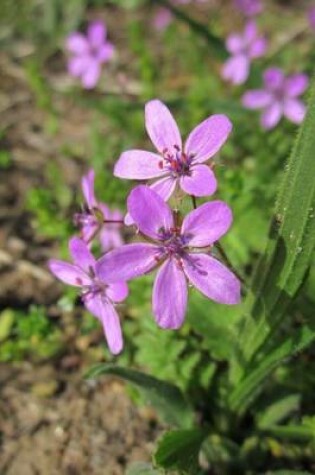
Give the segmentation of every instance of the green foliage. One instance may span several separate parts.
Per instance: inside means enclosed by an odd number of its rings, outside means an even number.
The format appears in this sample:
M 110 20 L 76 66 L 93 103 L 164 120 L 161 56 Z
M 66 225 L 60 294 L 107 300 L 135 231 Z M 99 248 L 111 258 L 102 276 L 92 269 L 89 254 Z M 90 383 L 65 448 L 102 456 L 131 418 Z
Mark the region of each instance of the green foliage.
M 191 409 L 185 400 L 183 395 L 177 386 L 171 384 L 140 372 L 117 366 L 100 364 L 91 369 L 86 375 L 87 379 L 95 378 L 103 374 L 115 375 L 135 385 L 144 392 L 148 402 L 158 409 L 168 422 L 179 426 L 186 427 L 191 425 L 193 415 Z
M 315 124 L 315 85 L 313 85 L 309 104 L 308 113 L 301 128 L 291 155 L 285 169 L 284 176 L 270 230 L 270 235 L 267 247 L 253 278 L 253 293 L 248 298 L 248 312 L 252 314 L 253 318 L 245 331 L 243 340 L 245 360 L 249 360 L 279 324 L 286 309 L 299 290 L 304 280 L 310 265 L 315 243 L 315 186 L 312 178 L 315 172 L 315 163 L 313 157 L 313 153 L 315 146 L 315 138 L 313 132 Z
M 167 469 L 175 469 L 183 473 L 194 475 L 198 472 L 198 457 L 202 444 L 206 437 L 208 432 L 207 430 L 197 429 L 192 430 L 179 430 L 167 432 L 158 442 L 158 446 L 154 456 L 154 460 L 157 465 Z
M 6 309 L 0 315 L 0 361 L 4 362 L 15 361 L 19 361 L 30 357 L 38 360 L 50 358 L 59 353 L 62 347 L 61 330 L 48 319 L 44 307 L 31 306 L 27 313 Z

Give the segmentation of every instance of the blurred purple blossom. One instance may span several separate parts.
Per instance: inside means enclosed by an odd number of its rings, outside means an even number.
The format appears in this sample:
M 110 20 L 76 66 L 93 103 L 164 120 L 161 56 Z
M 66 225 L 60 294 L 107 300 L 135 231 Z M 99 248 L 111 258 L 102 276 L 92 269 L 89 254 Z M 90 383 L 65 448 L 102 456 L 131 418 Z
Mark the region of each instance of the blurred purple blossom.
M 243 95 L 242 102 L 245 107 L 251 109 L 262 109 L 261 122 L 262 127 L 267 130 L 275 127 L 279 122 L 283 115 L 292 122 L 298 124 L 302 122 L 304 118 L 306 110 L 305 104 L 298 97 L 304 93 L 308 86 L 309 82 L 307 75 L 301 73 L 285 76 L 283 72 L 280 68 L 272 67 L 265 71 L 263 76 L 264 88 L 262 89 L 248 91 Z
M 99 238 L 103 252 L 105 252 L 123 244 L 123 240 L 120 231 L 119 223 L 104 223 L 105 220 L 110 221 L 122 221 L 123 217 L 121 212 L 118 210 L 111 211 L 105 203 L 99 202 L 95 199 L 94 187 L 95 173 L 91 168 L 88 173 L 82 178 L 82 190 L 85 200 L 84 210 L 80 213 L 76 213 L 74 217 L 75 224 L 79 226 L 81 231 L 81 237 L 86 243 L 90 243 L 99 232 Z
M 209 117 L 193 129 L 183 147 L 181 136 L 176 122 L 168 108 L 160 100 L 152 100 L 145 105 L 145 123 L 147 132 L 159 154 L 140 150 L 130 150 L 123 153 L 116 164 L 114 170 L 114 175 L 120 178 L 140 180 L 158 179 L 150 187 L 167 202 L 178 185 L 185 193 L 196 196 L 205 196 L 212 195 L 216 190 L 217 184 L 214 172 L 204 163 L 217 153 L 225 142 L 232 129 L 232 125 L 229 119 L 224 115 L 214 115 Z
M 166 29 L 173 19 L 173 15 L 169 9 L 164 7 L 160 7 L 156 12 L 153 19 L 153 24 L 154 28 L 158 31 L 162 31 Z
M 81 288 L 82 292 L 82 300 L 86 308 L 102 323 L 105 335 L 110 351 L 114 354 L 120 353 L 123 347 L 123 342 L 119 318 L 114 306 L 114 303 L 122 302 L 128 296 L 128 288 L 126 282 L 117 282 L 113 284 L 108 284 L 99 273 L 98 267 L 98 263 L 90 252 L 86 244 L 80 239 L 75 237 L 70 240 L 69 244 L 69 248 L 73 263 L 52 259 L 49 262 L 49 267 L 51 271 L 58 279 L 67 284 Z
M 100 21 L 94 21 L 89 24 L 86 36 L 78 32 L 74 32 L 69 35 L 66 40 L 66 49 L 70 55 L 68 62 L 68 71 L 71 76 L 81 79 L 82 86 L 87 89 L 91 89 L 95 87 L 101 75 L 101 65 L 112 58 L 114 51 L 114 46 L 106 38 L 107 33 L 105 24 Z
M 222 70 L 222 77 L 233 84 L 239 85 L 245 82 L 249 76 L 251 60 L 262 56 L 265 54 L 267 47 L 267 43 L 266 38 L 258 34 L 257 26 L 254 21 L 249 21 L 245 26 L 244 32 L 241 34 L 233 33 L 229 35 L 226 41 L 226 47 L 231 56 L 225 63 Z
M 152 304 L 156 322 L 160 327 L 170 329 L 177 329 L 182 325 L 186 311 L 188 292 L 187 286 L 188 281 L 207 297 L 217 302 L 230 305 L 240 303 L 240 283 L 233 273 L 209 254 L 207 248 L 211 246 L 227 232 L 232 222 L 232 213 L 229 207 L 222 201 L 215 201 L 204 204 L 191 212 L 185 217 L 181 226 L 176 223 L 172 211 L 159 195 L 146 186 L 141 185 L 133 189 L 128 198 L 128 210 L 139 230 L 150 241 L 125 245 L 108 253 L 99 260 L 98 269 L 99 276 L 106 281 L 115 283 L 121 280 L 127 281 L 145 274 L 159 266 L 158 272 L 154 282 Z
M 234 0 L 235 7 L 243 13 L 244 15 L 249 17 L 257 15 L 262 12 L 263 8 L 262 1 L 260 0 Z
M 315 29 L 315 6 L 308 10 L 308 18 L 310 26 L 314 31 Z

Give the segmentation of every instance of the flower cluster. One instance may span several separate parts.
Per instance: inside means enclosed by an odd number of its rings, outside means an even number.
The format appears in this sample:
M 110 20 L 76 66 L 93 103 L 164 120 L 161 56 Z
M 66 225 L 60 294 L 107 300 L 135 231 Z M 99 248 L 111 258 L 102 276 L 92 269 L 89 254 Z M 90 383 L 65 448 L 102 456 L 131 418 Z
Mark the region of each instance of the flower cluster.
M 80 227 L 80 236 L 70 239 L 69 247 L 73 263 L 52 259 L 49 265 L 55 276 L 65 283 L 81 288 L 82 301 L 86 308 L 102 323 L 110 351 L 115 355 L 122 350 L 123 344 L 120 322 L 115 306 L 128 296 L 127 281 L 157 270 L 153 288 L 152 307 L 157 324 L 163 329 L 178 329 L 183 324 L 187 306 L 189 286 L 193 286 L 206 297 L 219 303 L 231 305 L 239 303 L 241 287 L 238 277 L 215 257 L 212 251 L 217 242 L 229 229 L 233 221 L 231 208 L 223 201 L 215 200 L 196 206 L 196 197 L 210 196 L 215 192 L 217 184 L 213 169 L 213 158 L 223 145 L 232 129 L 231 121 L 224 115 L 212 115 L 194 128 L 183 145 L 179 129 L 169 109 L 160 100 L 151 100 L 145 106 L 145 122 L 147 131 L 158 153 L 136 150 L 125 151 L 115 165 L 114 173 L 117 177 L 150 182 L 134 187 L 127 199 L 127 223 L 132 224 L 137 241 L 124 245 L 116 227 L 122 222 L 121 216 L 110 215 L 106 205 L 96 200 L 94 192 L 94 173 L 91 169 L 83 178 L 82 185 L 85 202 L 82 212 L 75 215 L 75 221 Z M 190 195 L 195 208 L 184 217 L 177 208 L 173 209 L 167 202 L 173 195 Z M 97 261 L 90 251 L 91 243 L 96 237 L 100 238 L 103 254 Z
M 279 67 L 269 67 L 262 73 L 263 88 L 249 91 L 243 94 L 242 101 L 243 106 L 249 109 L 263 109 L 260 124 L 266 131 L 275 127 L 283 116 L 295 124 L 299 124 L 303 121 L 306 110 L 305 104 L 299 97 L 304 93 L 308 86 L 309 81 L 307 76 L 302 73 L 297 73 L 287 76 Z M 261 0 L 234 0 L 234 6 L 248 18 L 243 33 L 231 33 L 226 39 L 226 48 L 230 56 L 224 64 L 221 73 L 222 78 L 234 85 L 242 85 L 249 77 L 252 60 L 263 56 L 267 50 L 267 41 L 258 31 L 256 22 L 252 19 L 263 11 L 263 6 Z M 309 25 L 315 25 L 315 9 L 311 8 L 308 13 Z

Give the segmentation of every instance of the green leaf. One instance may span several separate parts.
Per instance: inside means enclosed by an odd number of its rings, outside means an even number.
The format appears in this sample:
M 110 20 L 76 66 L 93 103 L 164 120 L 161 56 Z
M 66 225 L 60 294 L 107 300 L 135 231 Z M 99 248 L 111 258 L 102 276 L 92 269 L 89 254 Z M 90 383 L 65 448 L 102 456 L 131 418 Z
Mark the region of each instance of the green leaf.
M 155 407 L 161 414 L 167 423 L 176 425 L 182 427 L 188 427 L 192 425 L 193 419 L 193 411 L 184 398 L 183 394 L 177 386 L 145 374 L 141 372 L 113 365 L 100 364 L 91 369 L 86 375 L 86 378 L 93 379 L 104 374 L 108 374 L 117 376 L 137 386 L 145 395 L 148 403 Z
M 257 424 L 258 428 L 263 429 L 267 428 L 282 421 L 284 419 L 291 413 L 299 408 L 301 397 L 299 394 L 292 394 L 281 399 L 270 405 L 263 413 L 258 416 Z
M 287 358 L 292 356 L 306 347 L 315 339 L 315 331 L 305 326 L 295 332 L 283 343 L 262 360 L 258 365 L 254 364 L 248 367 L 248 372 L 244 379 L 239 382 L 231 393 L 229 399 L 229 403 L 232 410 L 242 413 L 246 410 L 252 401 L 262 389 L 262 384 L 275 368 L 285 361 Z
M 304 425 L 288 425 L 286 426 L 277 426 L 271 427 L 265 430 L 264 433 L 281 439 L 286 440 L 300 442 L 310 442 L 315 441 L 315 429 L 311 427 Z
M 236 338 L 236 324 L 240 316 L 240 311 L 239 306 L 223 306 L 205 299 L 201 295 L 196 292 L 191 292 L 190 301 L 188 311 L 188 321 L 196 332 L 202 336 L 203 342 L 202 344 L 208 348 L 214 358 L 221 360 L 225 360 L 230 358 L 233 348 L 234 340 Z
M 154 460 L 157 465 L 167 469 L 176 469 L 189 474 L 196 475 L 198 468 L 198 457 L 203 442 L 208 434 L 208 430 L 196 429 L 190 430 L 179 430 L 167 432 L 159 441 L 157 450 L 154 456 Z
M 314 158 L 315 142 L 315 81 L 312 86 L 307 115 L 300 129 L 291 155 L 285 167 L 283 179 L 271 224 L 267 247 L 257 267 L 252 284 L 252 293 L 248 296 L 246 304 L 246 314 L 251 314 L 252 318 L 245 328 L 241 342 L 245 361 L 249 361 L 269 338 L 270 334 L 277 329 L 288 306 L 299 290 L 304 280 L 309 267 L 315 244 L 315 162 Z
M 14 313 L 11 309 L 7 309 L 3 311 L 2 311 L 0 315 L 0 342 L 6 340 L 9 336 L 11 332 L 12 326 L 13 328 L 15 317 L 14 318 Z

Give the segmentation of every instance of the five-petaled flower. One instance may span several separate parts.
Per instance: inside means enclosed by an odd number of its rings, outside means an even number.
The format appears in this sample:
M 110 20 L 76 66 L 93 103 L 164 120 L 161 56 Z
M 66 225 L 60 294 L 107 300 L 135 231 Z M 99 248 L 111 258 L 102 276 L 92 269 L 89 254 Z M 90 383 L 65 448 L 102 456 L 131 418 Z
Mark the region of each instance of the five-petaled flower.
M 118 247 L 124 243 L 120 232 L 119 221 L 122 222 L 123 218 L 122 214 L 118 209 L 111 211 L 105 203 L 99 202 L 96 199 L 94 189 L 95 174 L 93 169 L 90 169 L 88 173 L 82 178 L 82 190 L 85 200 L 85 204 L 82 212 L 74 215 L 74 223 L 79 226 L 81 230 L 81 237 L 86 243 L 90 243 L 96 235 L 98 235 L 102 250 L 105 252 L 111 249 Z
M 152 100 L 145 105 L 145 124 L 148 135 L 155 146 L 159 154 L 141 150 L 132 150 L 124 152 L 120 157 L 114 168 L 114 175 L 121 178 L 141 180 L 158 179 L 150 187 L 166 201 L 170 198 L 177 185 L 185 192 L 198 197 L 211 195 L 216 191 L 217 183 L 213 171 L 204 163 L 215 155 L 225 142 L 232 128 L 230 120 L 224 115 L 214 115 L 209 117 L 192 130 L 183 147 L 181 136 L 177 125 L 169 109 L 160 100 Z
M 114 354 L 120 353 L 123 347 L 123 342 L 119 318 L 114 306 L 114 303 L 122 302 L 128 295 L 128 289 L 127 284 L 119 279 L 115 284 L 108 284 L 99 271 L 99 261 L 96 261 L 86 245 L 81 239 L 75 237 L 70 240 L 69 245 L 70 252 L 72 256 L 73 264 L 65 261 L 57 260 L 53 259 L 49 261 L 49 268 L 54 275 L 64 283 L 78 287 L 82 289 L 82 300 L 86 308 L 102 323 L 105 335 L 110 351 Z
M 233 273 L 206 251 L 212 245 L 226 233 L 232 222 L 232 213 L 229 207 L 222 201 L 213 201 L 202 205 L 188 214 L 180 225 L 176 221 L 171 209 L 158 194 L 145 185 L 139 185 L 130 194 L 128 198 L 128 210 L 132 218 L 142 234 L 148 238 L 149 242 L 144 242 L 128 244 L 109 252 L 99 260 L 98 270 L 99 276 L 107 282 L 115 283 L 121 280 L 127 281 L 147 273 L 157 267 L 159 268 L 154 284 L 153 293 L 153 312 L 159 326 L 163 328 L 176 329 L 182 325 L 185 315 L 187 303 L 187 280 L 207 297 L 217 302 L 227 304 L 237 304 L 240 300 L 240 283 Z
M 305 115 L 306 109 L 305 105 L 298 97 L 303 94 L 308 86 L 309 81 L 307 75 L 300 73 L 294 74 L 286 77 L 281 69 L 273 67 L 266 70 L 263 76 L 264 85 L 263 89 L 249 91 L 244 94 L 242 100 L 244 107 L 251 109 L 264 109 L 261 118 L 261 124 L 264 129 L 270 129 L 276 126 L 279 122 L 282 116 L 284 116 L 294 123 L 298 124 L 302 122 Z
M 267 47 L 267 42 L 265 38 L 259 35 L 255 21 L 249 21 L 246 25 L 243 34 L 239 34 L 233 33 L 227 37 L 226 47 L 231 56 L 225 63 L 222 70 L 222 77 L 226 80 L 231 82 L 232 84 L 239 85 L 245 82 L 249 76 L 251 60 L 262 56 L 265 54 Z
M 263 6 L 261 0 L 234 0 L 234 3 L 237 9 L 239 9 L 244 15 L 249 17 L 257 15 L 263 10 Z
M 66 40 L 66 49 L 71 55 L 68 61 L 68 71 L 70 75 L 81 79 L 81 82 L 84 88 L 90 89 L 95 87 L 101 75 L 101 65 L 112 58 L 114 51 L 114 46 L 106 38 L 106 27 L 104 23 L 100 21 L 93 21 L 88 27 L 86 36 L 78 32 L 74 32 L 69 35 Z

